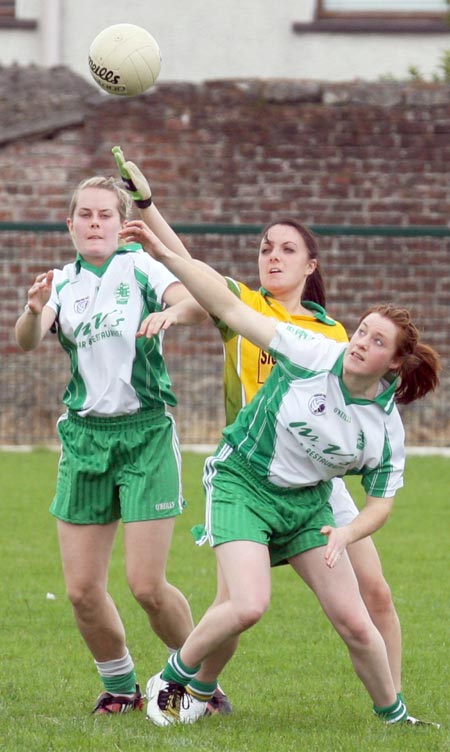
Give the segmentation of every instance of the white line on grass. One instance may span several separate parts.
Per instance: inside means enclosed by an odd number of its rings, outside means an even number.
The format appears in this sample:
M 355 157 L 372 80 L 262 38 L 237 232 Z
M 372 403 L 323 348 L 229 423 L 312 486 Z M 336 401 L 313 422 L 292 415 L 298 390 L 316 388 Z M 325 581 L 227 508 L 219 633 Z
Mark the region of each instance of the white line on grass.
M 407 455 L 428 456 L 436 455 L 439 456 L 450 457 L 450 447 L 432 447 L 413 446 L 405 448 Z M 40 444 L 38 445 L 0 445 L 0 451 L 7 452 L 15 452 L 19 453 L 32 451 L 36 449 L 43 449 L 55 451 L 60 451 L 60 444 Z M 181 447 L 182 451 L 188 451 L 200 454 L 209 454 L 215 452 L 218 444 L 183 444 Z

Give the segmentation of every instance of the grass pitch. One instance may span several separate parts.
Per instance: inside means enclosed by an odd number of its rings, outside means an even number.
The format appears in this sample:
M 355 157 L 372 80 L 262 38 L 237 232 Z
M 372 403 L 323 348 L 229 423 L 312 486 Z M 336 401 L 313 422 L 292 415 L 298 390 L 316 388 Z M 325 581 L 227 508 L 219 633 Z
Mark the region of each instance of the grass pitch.
M 450 459 L 435 457 L 409 457 L 405 488 L 398 494 L 391 519 L 375 538 L 402 622 L 404 641 L 404 689 L 410 713 L 442 723 L 440 731 L 430 728 L 386 728 L 371 713 L 371 701 L 352 670 L 345 647 L 323 615 L 313 595 L 287 566 L 273 572 L 273 604 L 261 622 L 241 638 L 240 650 L 220 678 L 234 705 L 233 716 L 209 718 L 191 727 L 157 728 L 145 720 L 145 714 L 136 713 L 115 717 L 89 715 L 101 686 L 93 663 L 75 627 L 61 572 L 55 522 L 47 511 L 54 491 L 58 455 L 50 451 L 26 453 L 0 452 L 1 496 L 0 558 L 2 576 L 0 582 L 1 666 L 0 693 L 0 751 L 135 752 L 186 750 L 216 752 L 362 752 L 431 752 L 450 749 L 448 707 L 449 610 L 448 495 L 450 484 Z M 214 596 L 214 557 L 210 549 L 195 547 L 189 532 L 192 525 L 203 521 L 202 456 L 184 453 L 184 487 L 189 506 L 177 525 L 169 565 L 169 579 L 187 594 L 196 620 L 200 617 Z M 141 685 L 165 663 L 166 651 L 149 629 L 144 614 L 129 593 L 124 576 L 122 538 L 119 531 L 111 566 L 110 589 L 122 615 Z M 358 502 L 363 498 L 359 480 L 351 477 L 349 487 Z

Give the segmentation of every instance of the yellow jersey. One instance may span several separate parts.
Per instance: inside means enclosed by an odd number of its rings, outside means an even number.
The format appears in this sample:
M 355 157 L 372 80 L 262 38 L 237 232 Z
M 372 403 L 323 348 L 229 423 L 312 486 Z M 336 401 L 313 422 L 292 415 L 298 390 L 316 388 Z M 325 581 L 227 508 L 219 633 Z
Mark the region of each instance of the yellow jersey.
M 240 409 L 251 401 L 270 373 L 275 362 L 274 358 L 268 353 L 233 331 L 223 322 L 216 320 L 215 324 L 221 333 L 224 349 L 224 389 L 226 424 L 228 425 L 234 421 Z M 342 324 L 329 317 L 324 308 L 315 302 L 302 301 L 302 306 L 311 311 L 311 315 L 291 315 L 281 303 L 272 297 L 270 293 L 263 288 L 252 290 L 240 282 L 227 278 L 228 287 L 245 303 L 255 310 L 278 320 L 291 323 L 324 335 L 339 342 L 348 342 L 347 334 Z

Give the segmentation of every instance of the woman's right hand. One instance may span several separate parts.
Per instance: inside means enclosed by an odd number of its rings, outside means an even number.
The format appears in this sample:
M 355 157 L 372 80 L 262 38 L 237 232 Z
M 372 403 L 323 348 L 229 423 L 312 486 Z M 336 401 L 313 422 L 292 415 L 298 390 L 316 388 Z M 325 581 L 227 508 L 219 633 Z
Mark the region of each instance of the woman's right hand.
M 150 228 L 141 220 L 132 220 L 125 223 L 118 236 L 126 243 L 137 243 L 141 245 L 147 253 L 157 260 L 164 262 L 165 258 L 176 255 L 167 248 Z

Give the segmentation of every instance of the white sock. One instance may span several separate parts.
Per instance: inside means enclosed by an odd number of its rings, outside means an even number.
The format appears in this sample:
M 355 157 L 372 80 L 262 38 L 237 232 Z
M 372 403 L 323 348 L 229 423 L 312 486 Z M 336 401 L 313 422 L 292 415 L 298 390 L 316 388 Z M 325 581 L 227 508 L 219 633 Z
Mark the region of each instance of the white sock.
M 134 663 L 127 648 L 126 654 L 121 658 L 103 662 L 99 662 L 94 659 L 98 672 L 102 676 L 109 677 L 127 674 L 134 670 Z

